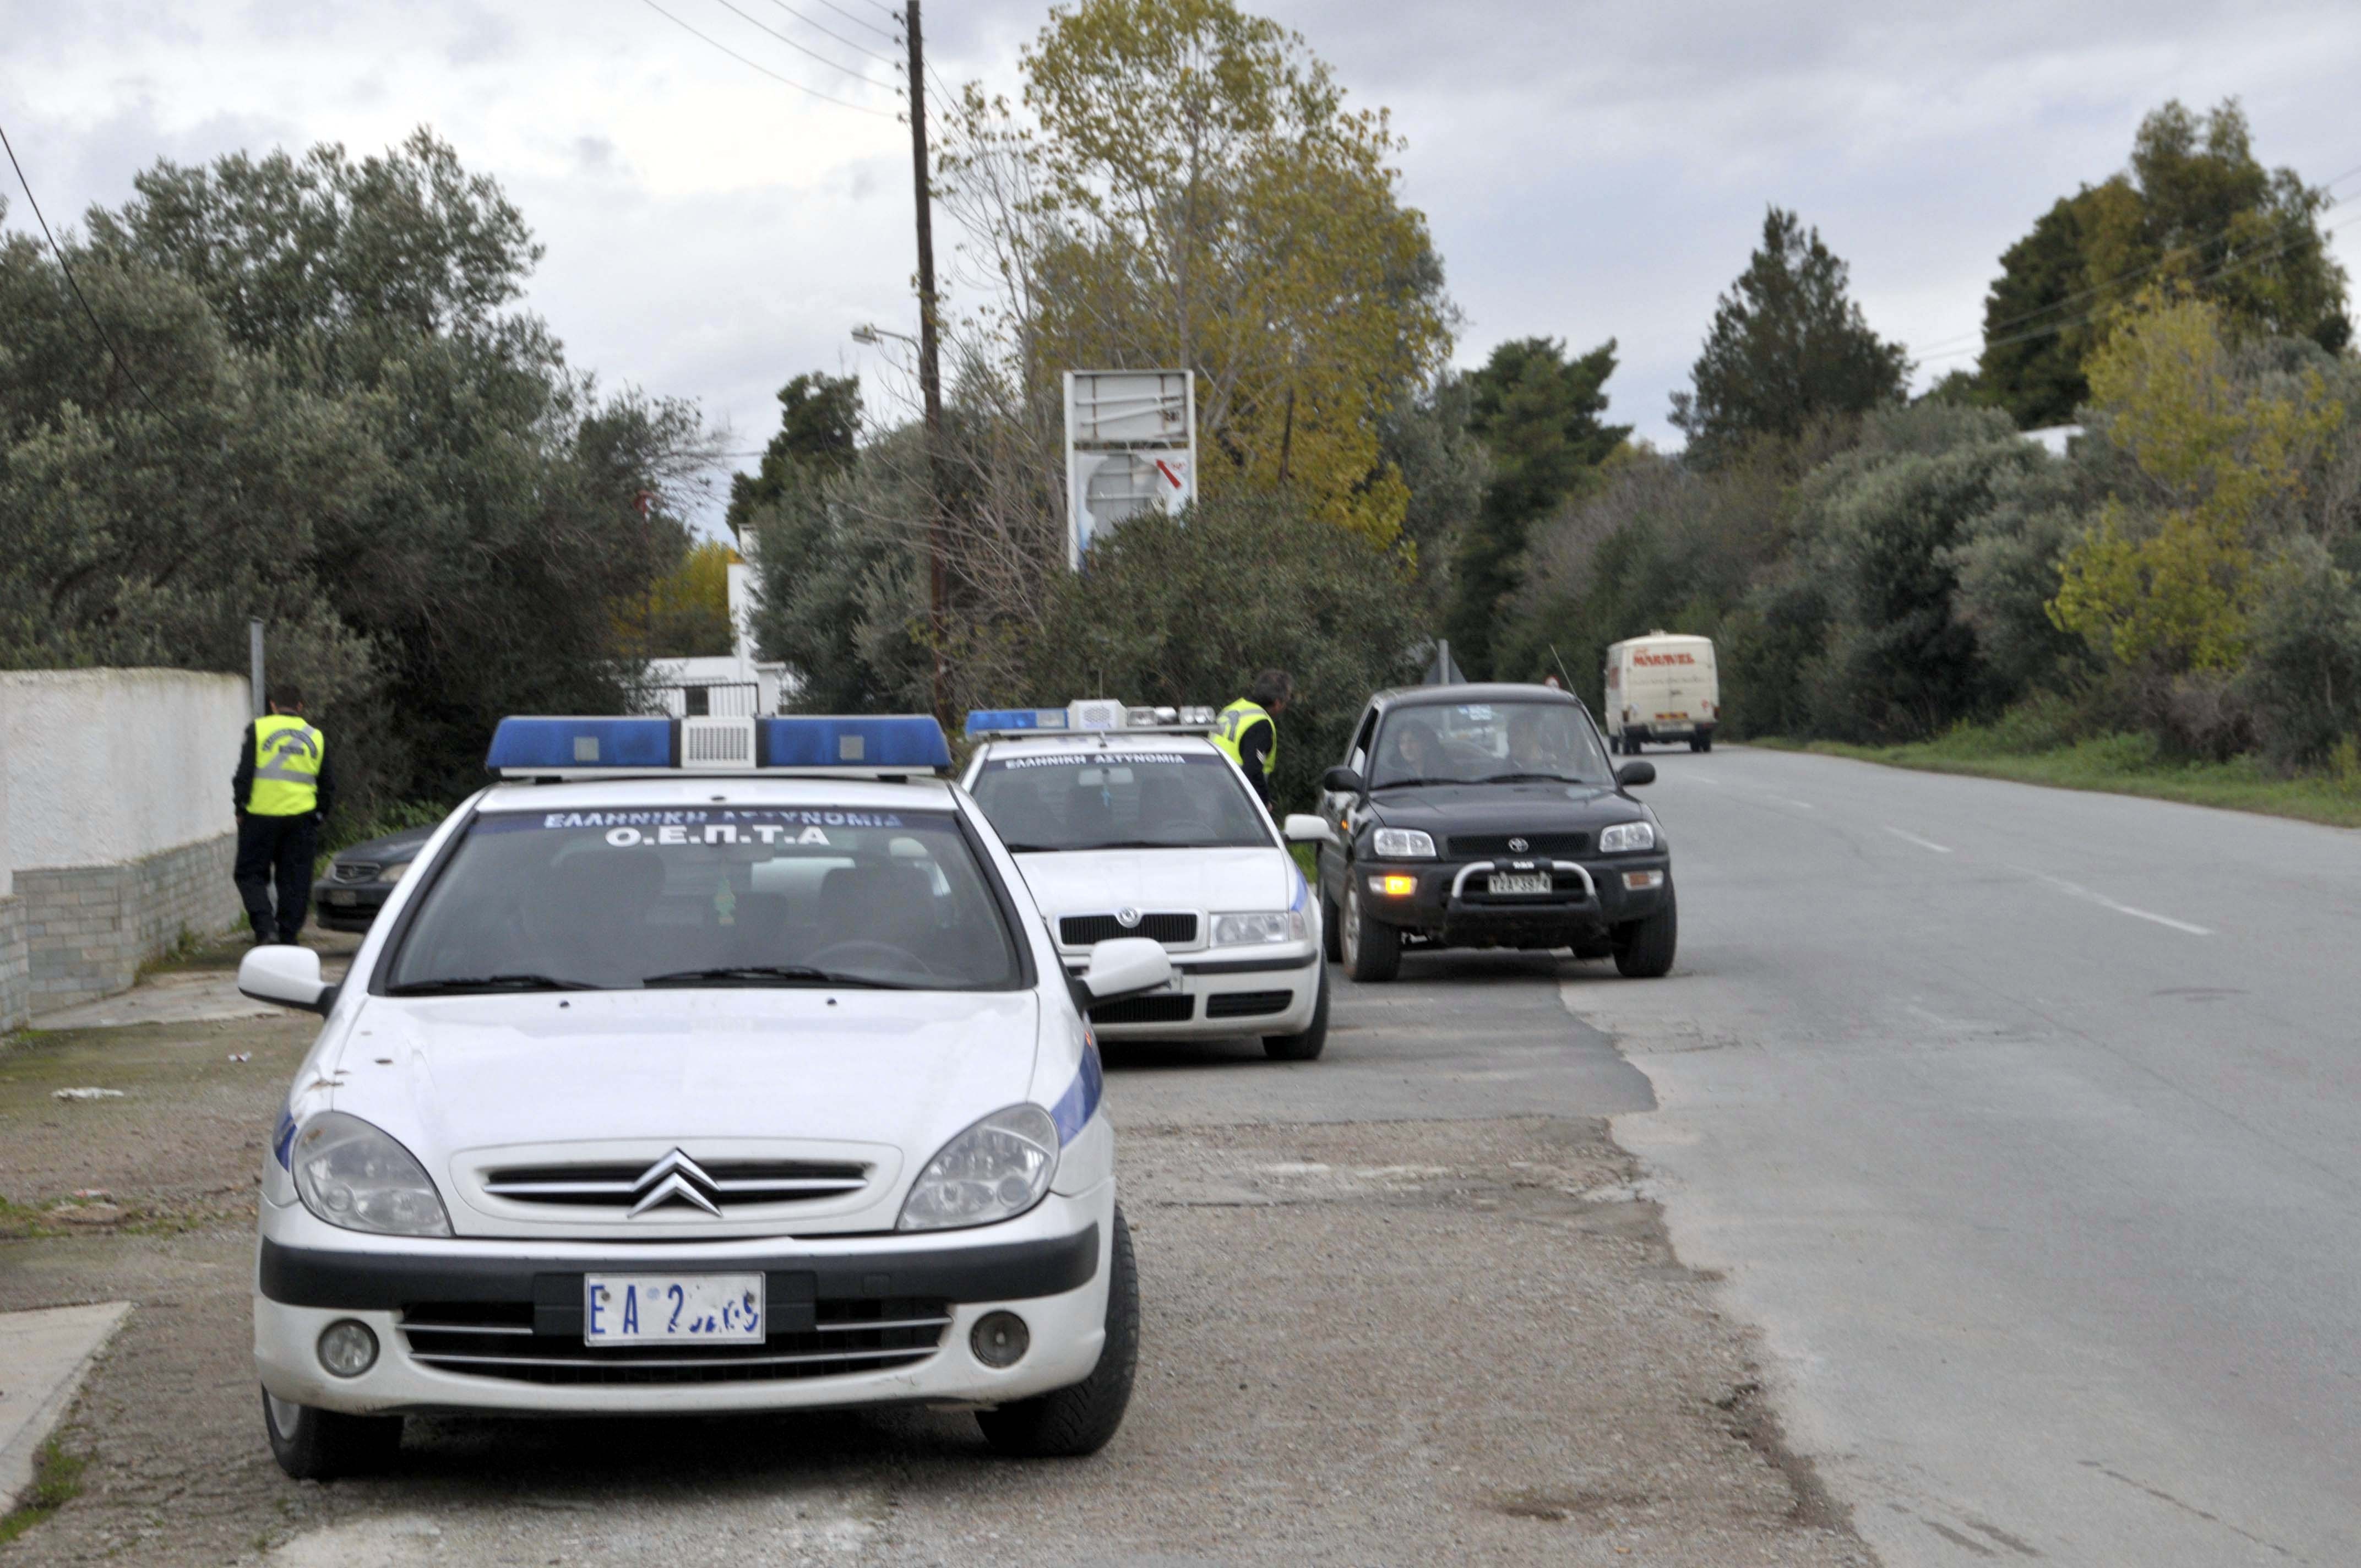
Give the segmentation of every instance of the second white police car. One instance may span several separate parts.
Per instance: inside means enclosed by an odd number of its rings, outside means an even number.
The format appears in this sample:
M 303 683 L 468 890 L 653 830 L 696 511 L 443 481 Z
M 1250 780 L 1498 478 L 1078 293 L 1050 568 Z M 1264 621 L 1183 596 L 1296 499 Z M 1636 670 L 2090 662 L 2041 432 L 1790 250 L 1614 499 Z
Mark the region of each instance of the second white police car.
M 259 947 L 240 966 L 247 994 L 325 1014 L 265 1157 L 253 1321 L 266 1430 L 279 1463 L 299 1478 L 357 1471 L 389 1457 L 411 1412 L 673 1413 L 920 1401 L 972 1408 L 993 1447 L 1019 1454 L 1082 1454 L 1105 1443 L 1123 1418 L 1135 1372 L 1139 1305 L 1086 1009 L 1170 983 L 1165 950 L 1137 937 L 1095 944 L 1071 979 L 1014 860 L 949 773 L 950 750 L 932 718 L 509 718 L 488 760 L 504 780 L 465 803 L 422 850 L 336 986 L 308 948 Z
M 1210 741 L 1211 711 L 1134 707 L 1095 699 L 1061 708 L 984 710 L 969 715 L 966 730 L 977 741 L 963 783 L 1013 854 L 1055 935 L 1062 962 L 1078 970 L 1098 941 L 1123 937 L 1153 938 L 1170 954 L 1178 974 L 1170 987 L 1091 1008 L 1093 1027 L 1106 1040 L 1258 1035 L 1268 1057 L 1304 1061 L 1320 1056 L 1327 1035 L 1329 997 L 1320 908 L 1287 847 L 1290 841 L 1324 843 L 1333 837 L 1323 819 L 1304 814 L 1275 825 L 1233 762 Z

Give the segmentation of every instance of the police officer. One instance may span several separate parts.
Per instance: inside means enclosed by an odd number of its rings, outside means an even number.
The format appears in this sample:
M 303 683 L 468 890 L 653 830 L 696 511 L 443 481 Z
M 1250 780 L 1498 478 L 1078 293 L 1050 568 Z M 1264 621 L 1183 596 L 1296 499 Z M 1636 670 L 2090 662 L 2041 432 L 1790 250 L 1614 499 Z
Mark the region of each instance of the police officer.
M 1270 806 L 1270 783 L 1278 753 L 1276 718 L 1286 711 L 1293 690 L 1290 677 L 1282 670 L 1268 669 L 1256 675 L 1247 696 L 1234 701 L 1221 711 L 1209 739 L 1237 763 L 1267 808 Z
M 304 718 L 302 692 L 284 684 L 272 689 L 268 715 L 249 724 L 232 784 L 239 833 L 234 877 L 258 943 L 294 944 L 306 917 L 319 823 L 333 804 L 334 784 L 324 734 Z

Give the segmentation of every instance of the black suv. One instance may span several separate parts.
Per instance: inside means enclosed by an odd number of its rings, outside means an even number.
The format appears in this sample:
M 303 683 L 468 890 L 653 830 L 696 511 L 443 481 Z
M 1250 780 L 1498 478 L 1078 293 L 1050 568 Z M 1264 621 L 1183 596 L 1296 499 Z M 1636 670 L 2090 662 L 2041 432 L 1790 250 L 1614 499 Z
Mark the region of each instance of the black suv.
M 1645 761 L 1613 767 L 1605 740 L 1579 699 L 1551 686 L 1499 684 L 1425 686 L 1378 693 L 1365 710 L 1345 763 L 1323 775 L 1323 815 L 1341 834 L 1318 852 L 1328 956 L 1361 982 L 1392 979 L 1405 948 L 1571 948 L 1576 958 L 1612 958 L 1624 976 L 1660 977 L 1672 968 L 1676 942 L 1676 912 L 1667 839 L 1652 812 L 1626 792 L 1656 777 Z
M 313 898 L 317 923 L 325 929 L 365 934 L 397 883 L 436 828 L 422 826 L 346 847 L 333 858 L 326 874 L 314 882 Z

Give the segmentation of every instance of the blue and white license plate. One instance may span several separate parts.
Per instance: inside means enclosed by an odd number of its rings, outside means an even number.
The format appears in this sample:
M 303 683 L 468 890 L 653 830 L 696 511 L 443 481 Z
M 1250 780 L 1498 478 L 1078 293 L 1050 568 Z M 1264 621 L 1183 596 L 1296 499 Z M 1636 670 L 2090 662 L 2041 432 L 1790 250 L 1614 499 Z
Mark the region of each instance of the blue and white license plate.
M 1495 873 L 1489 877 L 1488 891 L 1494 895 L 1546 895 L 1553 892 L 1553 879 L 1549 872 L 1530 874 Z
M 627 1345 L 691 1342 L 760 1343 L 764 1337 L 764 1277 L 759 1273 L 740 1274 L 586 1274 L 584 1342 L 591 1345 Z

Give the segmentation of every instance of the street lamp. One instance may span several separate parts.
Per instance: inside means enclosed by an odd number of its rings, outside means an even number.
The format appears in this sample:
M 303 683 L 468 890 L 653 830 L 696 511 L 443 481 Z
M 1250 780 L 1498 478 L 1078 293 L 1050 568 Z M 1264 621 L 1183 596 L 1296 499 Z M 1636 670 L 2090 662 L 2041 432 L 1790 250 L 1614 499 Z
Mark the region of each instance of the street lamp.
M 915 346 L 918 340 L 913 336 L 866 323 L 862 323 L 851 328 L 851 336 L 854 342 L 872 346 L 881 345 L 884 339 L 891 338 Z

